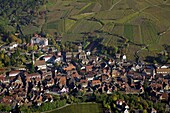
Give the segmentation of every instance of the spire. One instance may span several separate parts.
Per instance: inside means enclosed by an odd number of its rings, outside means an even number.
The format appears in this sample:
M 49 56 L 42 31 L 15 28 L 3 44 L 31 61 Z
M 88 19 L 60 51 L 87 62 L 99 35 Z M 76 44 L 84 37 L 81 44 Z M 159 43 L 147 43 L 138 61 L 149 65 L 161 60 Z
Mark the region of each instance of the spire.
M 80 42 L 80 45 L 78 47 L 78 52 L 82 52 L 82 44 Z

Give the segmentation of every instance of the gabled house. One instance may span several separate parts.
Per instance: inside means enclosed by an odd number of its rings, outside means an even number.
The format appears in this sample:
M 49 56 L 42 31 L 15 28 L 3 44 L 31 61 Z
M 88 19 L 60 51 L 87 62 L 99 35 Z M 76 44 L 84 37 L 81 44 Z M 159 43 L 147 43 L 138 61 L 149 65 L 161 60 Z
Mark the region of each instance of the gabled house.
M 113 59 L 109 59 L 108 64 L 111 65 L 115 64 L 115 61 Z
M 69 89 L 64 87 L 58 92 L 63 93 L 68 93 L 69 91 Z
M 72 78 L 80 78 L 80 76 L 77 71 L 74 71 L 71 75 Z
M 4 97 L 0 100 L 0 104 L 1 103 L 9 105 L 12 105 L 14 101 L 14 98 L 10 96 L 6 96 Z
M 170 84 L 166 84 L 166 87 L 165 85 L 164 90 L 168 91 L 169 89 L 170 91 Z
M 144 71 L 146 74 L 147 75 L 148 75 L 152 76 L 156 74 L 155 71 L 155 69 L 151 68 L 145 68 Z
M 88 85 L 88 80 L 86 79 L 81 79 L 79 83 L 80 83 L 83 88 L 86 88 Z
M 54 59 L 55 64 L 57 62 L 61 62 L 63 59 L 63 57 L 61 56 L 56 56 L 55 61 Z
M 92 87 L 93 86 L 101 85 L 101 81 L 99 80 L 92 80 L 91 85 L 92 83 Z
M 78 52 L 66 52 L 66 62 L 70 62 L 72 58 L 77 58 Z
M 159 68 L 157 69 L 156 70 L 157 74 L 160 74 L 165 75 L 170 74 L 170 68 Z
M 87 64 L 89 63 L 89 60 L 87 59 L 82 59 L 82 64 L 86 65 Z
M 59 87 L 66 86 L 66 76 L 58 75 L 54 77 L 56 78 L 54 79 L 57 79 L 57 83 L 55 83 L 59 85 Z
M 20 75 L 20 70 L 13 70 L 15 71 L 10 71 L 9 73 L 9 77 L 16 77 L 19 73 Z
M 4 82 L 6 77 L 6 75 L 4 74 L 0 74 L 0 82 Z
M 31 81 L 31 79 L 35 79 L 37 83 L 38 82 L 41 81 L 41 75 L 38 73 L 33 73 L 31 74 L 25 73 L 26 79 L 26 81 Z
M 93 69 L 93 65 L 87 65 L 86 67 L 85 65 L 86 72 L 92 71 Z
M 109 82 L 108 79 L 109 81 L 109 76 L 105 74 L 102 74 L 101 77 L 101 81 L 104 82 Z
M 116 56 L 117 59 L 120 59 L 121 55 L 122 54 L 117 53 Z
M 113 71 L 112 69 L 112 74 L 111 72 L 112 77 L 117 77 L 121 74 L 120 73 L 119 71 L 114 69 Z
M 88 72 L 85 76 L 86 77 L 88 81 L 90 81 L 94 79 L 96 74 L 98 74 L 94 71 L 90 71 L 92 72 Z
M 51 78 L 50 80 L 47 80 L 47 86 L 50 87 L 54 85 L 54 79 Z
M 44 102 L 49 102 L 47 101 L 53 102 L 53 96 L 51 94 L 47 94 L 47 92 L 44 96 Z
M 44 62 L 55 61 L 53 59 L 53 55 L 51 54 L 47 55 L 46 55 L 42 58 L 46 61 Z
M 22 76 L 18 75 L 17 76 L 12 82 L 16 84 L 17 85 L 19 86 L 17 87 L 22 87 L 23 86 L 23 82 L 21 77 Z
M 153 108 L 152 108 L 150 113 L 157 113 L 157 111 Z
M 52 76 L 52 72 L 50 71 L 46 72 L 43 72 L 41 75 L 42 80 L 46 79 L 45 78 L 45 77 L 50 76 Z
M 168 101 L 169 96 L 167 92 L 166 94 L 165 92 L 161 94 L 160 99 L 160 100 L 167 101 Z
M 79 59 L 87 59 L 86 53 L 83 51 L 81 51 L 78 56 L 79 56 Z
M 19 46 L 18 45 L 16 42 L 13 42 L 9 44 L 9 49 L 11 50 Z
M 48 40 L 49 39 L 38 36 L 34 36 L 36 37 L 32 37 L 31 40 L 31 45 L 35 45 L 36 43 L 39 47 L 43 47 L 48 46 Z
M 41 106 L 43 102 L 43 96 L 42 95 L 38 95 L 36 99 L 33 101 L 38 104 L 37 105 L 37 106 Z
M 35 60 L 35 65 L 33 66 L 37 67 L 37 70 L 47 69 L 47 68 L 45 60 L 37 60 L 36 62 Z
M 94 75 L 86 75 L 87 80 L 90 81 L 94 79 Z
M 69 65 L 63 69 L 66 71 L 70 71 L 74 69 L 76 69 L 76 68 L 73 64 L 69 63 L 71 64 L 67 64 Z
M 20 74 L 20 70 L 13 70 L 15 71 L 10 71 L 7 77 L 5 77 L 9 79 L 9 81 L 14 81 L 12 80 L 16 79 L 16 77 Z
M 150 83 L 150 88 L 151 86 L 152 90 L 159 91 L 163 89 L 163 84 L 153 83 L 151 85 Z

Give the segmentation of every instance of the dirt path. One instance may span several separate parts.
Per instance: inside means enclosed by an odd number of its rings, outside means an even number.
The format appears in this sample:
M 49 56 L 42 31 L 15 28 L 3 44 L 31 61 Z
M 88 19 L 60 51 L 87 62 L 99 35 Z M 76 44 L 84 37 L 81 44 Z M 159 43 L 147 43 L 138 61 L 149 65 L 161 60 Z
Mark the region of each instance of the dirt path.
M 76 104 L 76 103 L 72 104 L 67 104 L 61 107 L 51 110 L 43 112 L 40 113 L 49 113 L 54 111 L 59 110 L 68 106 Z M 77 103 L 80 104 L 95 104 L 95 102 L 86 102 L 84 103 Z
M 114 6 L 121 2 L 123 0 L 119 0 L 119 1 L 112 5 L 109 10 L 110 12 L 114 7 Z
M 43 112 L 41 113 L 48 113 L 61 109 L 71 105 L 72 104 L 67 104 L 63 106 L 55 109 Z

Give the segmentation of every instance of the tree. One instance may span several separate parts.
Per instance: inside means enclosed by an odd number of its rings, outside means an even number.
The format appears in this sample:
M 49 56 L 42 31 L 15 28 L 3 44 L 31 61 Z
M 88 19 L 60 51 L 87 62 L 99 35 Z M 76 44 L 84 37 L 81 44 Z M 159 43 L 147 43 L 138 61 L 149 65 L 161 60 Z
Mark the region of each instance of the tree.
M 137 108 L 141 110 L 143 110 L 143 106 L 140 104 L 139 103 Z
M 116 94 L 112 96 L 113 101 L 117 101 L 118 100 L 118 96 Z
M 27 49 L 29 51 L 30 51 L 34 48 L 32 46 L 28 46 Z
M 14 57 L 12 57 L 11 60 L 11 65 L 16 65 L 16 61 Z
M 33 48 L 34 51 L 38 50 L 38 46 L 36 45 L 34 45 Z
M 25 113 L 30 113 L 31 111 L 28 106 L 22 105 L 24 106 L 19 107 L 21 108 L 19 109 Z
M 163 55 L 159 57 L 160 59 L 159 58 L 160 62 L 161 63 L 163 64 L 167 62 L 168 58 L 168 56 Z
M 11 107 L 9 105 L 3 104 L 1 102 L 0 107 L 0 111 L 5 112 L 7 111 L 8 113 L 11 109 Z
M 4 55 L 5 57 L 4 52 L 3 50 L 0 54 L 0 60 L 4 60 Z
M 148 104 L 144 99 L 141 103 L 142 103 L 145 109 L 147 109 L 149 105 Z
M 5 55 L 5 58 L 4 63 L 6 67 L 10 65 L 10 59 L 8 55 Z
M 112 106 L 114 109 L 117 108 L 115 103 L 113 103 Z
M 16 42 L 17 41 L 17 37 L 15 35 L 11 34 L 9 37 L 9 41 L 12 42 Z
M 146 109 L 145 110 L 144 108 L 143 113 L 148 113 Z
M 4 65 L 1 60 L 0 62 L 0 67 L 1 69 Z
M 35 69 L 33 63 L 31 63 L 29 70 L 30 73 L 34 73 Z

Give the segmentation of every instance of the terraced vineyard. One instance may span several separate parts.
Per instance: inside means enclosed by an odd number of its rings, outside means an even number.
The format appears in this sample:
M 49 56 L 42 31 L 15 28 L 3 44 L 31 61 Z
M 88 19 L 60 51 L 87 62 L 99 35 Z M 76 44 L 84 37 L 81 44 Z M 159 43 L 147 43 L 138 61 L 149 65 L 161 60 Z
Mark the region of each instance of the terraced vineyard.
M 25 34 L 32 33 L 38 31 L 44 30 L 44 31 L 53 35 L 54 35 L 55 31 L 63 36 L 63 42 L 68 41 L 81 40 L 83 36 L 82 33 L 86 32 L 87 33 L 95 33 L 96 37 L 103 38 L 103 41 L 101 43 L 107 46 L 118 46 L 124 44 L 124 41 L 121 41 L 120 37 L 126 38 L 127 40 L 131 42 L 127 49 L 139 48 L 136 45 L 141 44 L 148 47 L 150 51 L 154 52 L 155 51 L 160 51 L 163 49 L 162 44 L 169 44 L 170 40 L 169 38 L 170 36 L 170 0 L 48 0 L 47 3 L 39 8 L 39 12 L 45 11 L 45 15 L 39 17 L 35 23 L 38 25 L 30 25 L 22 28 Z M 26 32 L 26 30 L 32 28 L 30 32 Z M 166 32 L 164 34 L 160 35 L 162 32 Z

